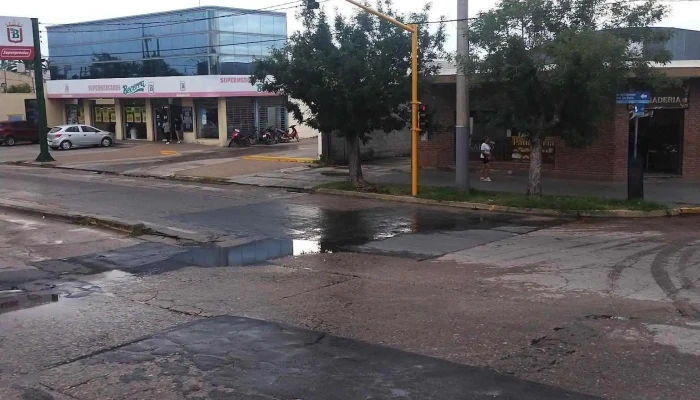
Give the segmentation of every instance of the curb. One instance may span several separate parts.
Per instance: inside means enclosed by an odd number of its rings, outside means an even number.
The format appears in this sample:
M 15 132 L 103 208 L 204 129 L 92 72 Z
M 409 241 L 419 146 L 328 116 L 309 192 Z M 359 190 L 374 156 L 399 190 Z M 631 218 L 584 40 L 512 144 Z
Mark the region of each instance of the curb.
M 48 218 L 54 220 L 62 221 L 78 225 L 83 225 L 92 226 L 128 234 L 132 236 L 150 235 L 154 235 L 177 239 L 183 239 L 198 242 L 201 240 L 194 238 L 166 232 L 146 226 L 144 223 L 124 220 L 111 217 L 99 216 L 74 212 L 54 207 L 46 206 L 34 203 L 5 199 L 0 199 L 0 211 L 16 212 L 37 217 Z
M 51 164 L 38 164 L 23 162 L 12 162 L 8 165 L 38 168 L 49 168 L 75 171 L 90 172 L 103 175 L 137 178 L 147 178 L 160 180 L 195 183 L 204 183 L 222 185 L 231 185 L 250 186 L 266 188 L 281 189 L 296 192 L 309 193 L 313 192 L 313 189 L 301 188 L 293 186 L 275 185 L 264 185 L 249 183 L 243 183 L 226 178 L 180 175 L 176 174 L 168 175 L 154 175 L 138 173 L 123 173 L 84 168 L 79 168 L 55 165 Z
M 295 163 L 305 163 L 310 164 L 315 163 L 318 161 L 312 158 L 294 157 L 284 157 L 256 155 L 243 156 L 243 160 L 266 161 L 286 162 Z
M 356 192 L 341 190 L 320 188 L 315 190 L 315 193 L 345 196 L 368 199 L 373 199 L 415 204 L 442 206 L 473 210 L 510 213 L 533 215 L 567 217 L 617 218 L 635 218 L 668 217 L 695 213 L 700 214 L 700 207 L 695 207 L 677 208 L 669 210 L 644 211 L 624 210 L 602 210 L 580 211 L 564 211 L 544 209 L 534 209 L 510 207 L 480 203 L 461 202 L 453 201 L 443 201 L 410 197 L 374 193 Z

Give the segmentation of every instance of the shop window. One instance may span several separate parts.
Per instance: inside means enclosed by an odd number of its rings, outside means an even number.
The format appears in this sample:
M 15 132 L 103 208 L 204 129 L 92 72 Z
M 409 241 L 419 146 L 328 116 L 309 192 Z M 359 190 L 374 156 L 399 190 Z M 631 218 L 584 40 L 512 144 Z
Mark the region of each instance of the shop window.
M 197 123 L 197 139 L 219 139 L 218 106 L 216 100 L 196 102 L 196 117 L 198 118 Z
M 126 102 L 124 109 L 125 132 L 128 139 L 147 139 L 146 122 L 145 114 L 146 112 L 145 101 L 141 100 L 141 101 L 136 100 Z

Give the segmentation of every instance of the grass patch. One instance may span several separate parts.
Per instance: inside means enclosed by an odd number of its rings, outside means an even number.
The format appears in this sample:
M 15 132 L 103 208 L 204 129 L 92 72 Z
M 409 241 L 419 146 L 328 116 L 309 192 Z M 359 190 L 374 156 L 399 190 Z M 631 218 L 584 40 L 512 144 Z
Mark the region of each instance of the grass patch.
M 668 209 L 663 204 L 647 201 L 633 201 L 624 199 L 606 198 L 591 196 L 564 196 L 544 195 L 540 197 L 529 197 L 524 194 L 511 192 L 505 192 L 485 191 L 473 189 L 468 194 L 451 187 L 419 186 L 419 198 L 443 201 L 457 201 L 490 204 L 510 207 L 546 209 L 565 211 L 621 210 L 651 211 Z M 359 190 L 348 181 L 323 184 L 316 187 L 330 189 L 351 191 L 360 191 L 401 196 L 408 196 L 412 193 L 410 185 L 391 184 L 370 185 L 372 186 Z

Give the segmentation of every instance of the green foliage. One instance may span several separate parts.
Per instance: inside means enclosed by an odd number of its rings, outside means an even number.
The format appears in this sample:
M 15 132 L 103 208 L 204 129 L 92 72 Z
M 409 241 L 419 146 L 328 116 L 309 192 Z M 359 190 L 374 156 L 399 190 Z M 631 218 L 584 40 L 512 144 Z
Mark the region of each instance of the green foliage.
M 323 133 L 335 133 L 349 141 L 351 167 L 355 158 L 359 170 L 359 140 L 366 142 L 374 131 L 390 131 L 404 128 L 410 121 L 411 84 L 410 80 L 411 54 L 410 34 L 402 29 L 363 11 L 359 11 L 349 18 L 338 14 L 331 25 L 324 10 L 318 12 L 307 10 L 298 16 L 304 21 L 304 30 L 291 36 L 285 49 L 274 49 L 269 57 L 258 60 L 251 82 L 261 84 L 262 90 L 287 96 L 297 102 L 288 102 L 287 106 L 299 121 Z M 422 26 L 419 32 L 419 88 L 428 88 L 427 79 L 439 71 L 434 62 L 444 54 L 445 26 L 440 23 L 432 32 Z M 392 0 L 380 0 L 377 4 L 378 10 L 400 21 L 418 23 L 427 21 L 431 4 L 426 4 L 420 13 L 401 14 L 393 10 Z M 302 113 L 299 102 L 307 108 L 308 112 Z
M 32 87 L 30 84 L 26 83 L 18 83 L 20 84 L 16 84 L 10 85 L 7 89 L 7 93 L 32 93 Z
M 291 36 L 286 47 L 282 49 L 275 49 L 270 57 L 258 61 L 251 81 L 263 84 L 262 89 L 269 92 L 284 94 L 303 103 L 309 108 L 310 117 L 304 121 L 309 126 L 322 132 L 336 132 L 342 136 L 358 135 L 365 141 L 374 130 L 383 130 L 387 132 L 405 127 L 410 121 L 410 58 L 411 50 L 410 35 L 404 30 L 363 11 L 358 12 L 349 18 L 338 15 L 331 26 L 324 10 L 317 13 L 306 11 L 301 15 L 304 21 L 304 31 Z M 427 87 L 425 78 L 438 72 L 433 62 L 444 54 L 445 27 L 441 24 L 434 33 L 421 28 L 419 39 L 419 74 L 423 82 L 423 87 Z M 426 5 L 421 13 L 399 14 L 393 9 L 391 0 L 378 2 L 378 10 L 401 21 L 418 22 L 427 21 L 431 4 Z M 299 120 L 304 120 L 298 105 L 288 104 Z M 265 80 L 270 75 L 274 80 Z
M 617 92 L 629 90 L 630 78 L 634 76 L 637 84 L 647 87 L 657 85 L 661 80 L 652 63 L 667 63 L 671 55 L 662 49 L 669 37 L 666 31 L 648 28 L 663 18 L 668 10 L 656 0 L 648 0 L 644 3 L 630 2 L 609 2 L 605 0 L 532 0 L 524 2 L 520 0 L 501 0 L 493 10 L 480 13 L 471 25 L 470 38 L 472 44 L 469 71 L 475 84 L 484 88 L 485 96 L 480 97 L 480 107 L 492 111 L 491 122 L 500 127 L 516 129 L 534 138 L 557 136 L 563 137 L 570 146 L 583 146 L 589 144 L 598 136 L 602 123 L 609 118 L 614 110 L 614 97 Z
M 429 199 L 441 201 L 449 201 L 468 202 L 519 208 L 542 209 L 549 209 L 563 211 L 628 210 L 648 211 L 663 210 L 667 208 L 655 202 L 596 197 L 592 196 L 552 196 L 530 197 L 523 194 L 508 192 L 485 191 L 473 189 L 468 193 L 452 187 L 420 186 L 419 191 L 419 198 Z M 369 187 L 370 192 L 401 196 L 411 196 L 411 186 L 404 184 L 382 184 Z M 317 188 L 356 191 L 355 187 L 348 182 L 334 182 L 321 185 Z

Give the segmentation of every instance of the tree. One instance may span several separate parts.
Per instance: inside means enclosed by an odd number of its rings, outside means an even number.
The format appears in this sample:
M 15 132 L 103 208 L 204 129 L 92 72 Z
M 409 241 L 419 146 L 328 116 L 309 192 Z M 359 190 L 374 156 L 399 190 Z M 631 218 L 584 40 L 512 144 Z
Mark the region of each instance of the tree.
M 359 12 L 348 18 L 337 15 L 332 27 L 324 10 L 317 13 L 306 10 L 299 16 L 303 19 L 304 31 L 292 35 L 283 49 L 273 49 L 270 56 L 257 61 L 251 82 L 260 84 L 262 90 L 288 96 L 298 102 L 288 102 L 287 106 L 297 119 L 325 134 L 336 134 L 345 139 L 349 150 L 349 178 L 354 185 L 364 185 L 360 155 L 360 142 L 370 141 L 371 133 L 380 130 L 387 132 L 404 128 L 410 121 L 411 87 L 410 83 L 411 49 L 410 35 L 402 29 L 365 12 Z M 439 68 L 434 62 L 444 54 L 445 26 L 439 23 L 431 33 L 424 24 L 419 31 L 419 78 L 424 89 L 429 77 L 437 73 Z M 427 3 L 420 13 L 400 14 L 395 11 L 391 0 L 381 0 L 376 4 L 379 10 L 401 21 L 420 24 L 427 21 L 431 6 Z M 303 103 L 308 109 L 306 121 L 298 103 Z
M 7 93 L 32 93 L 33 90 L 31 85 L 28 83 L 20 83 L 18 84 L 14 84 L 9 86 L 7 90 Z
M 487 117 L 492 124 L 507 129 L 513 128 L 529 137 L 531 145 L 528 195 L 541 196 L 542 141 L 545 137 L 559 136 L 570 146 L 579 147 L 592 143 L 599 135 L 601 126 L 614 113 L 614 98 L 617 92 L 655 85 L 662 77 L 653 67 L 653 63 L 667 63 L 671 55 L 662 48 L 669 37 L 666 31 L 648 28 L 666 16 L 667 9 L 655 0 L 648 0 L 644 3 L 600 0 L 501 0 L 494 9 L 480 13 L 471 25 L 470 38 L 472 45 L 469 69 L 474 85 L 483 88 L 478 106 L 490 111 Z
M 124 61 L 108 53 L 102 53 L 92 55 L 92 63 L 87 70 L 90 79 L 109 78 L 123 78 L 144 76 L 141 73 L 141 67 L 138 63 L 131 61 Z

